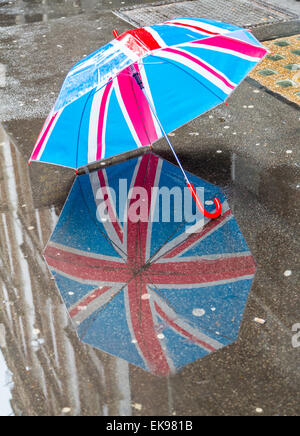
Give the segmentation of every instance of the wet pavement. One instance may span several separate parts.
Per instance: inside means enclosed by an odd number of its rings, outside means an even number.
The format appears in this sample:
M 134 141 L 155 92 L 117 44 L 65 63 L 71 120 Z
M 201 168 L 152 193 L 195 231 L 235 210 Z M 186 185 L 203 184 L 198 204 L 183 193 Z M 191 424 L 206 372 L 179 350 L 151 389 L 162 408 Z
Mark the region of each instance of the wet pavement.
M 0 350 L 0 415 L 231 415 L 299 415 L 299 367 L 300 349 L 293 347 L 293 325 L 300 323 L 299 286 L 300 121 L 300 109 L 279 100 L 252 82 L 246 80 L 229 101 L 229 107 L 221 107 L 178 130 L 172 140 L 186 169 L 224 189 L 230 205 L 258 265 L 258 269 L 246 308 L 238 342 L 190 365 L 177 374 L 166 378 L 159 378 L 125 362 L 79 342 L 42 255 L 74 179 L 73 172 L 50 166 L 36 164 L 26 165 L 35 140 L 60 88 L 65 75 L 75 62 L 111 39 L 111 30 L 116 28 L 121 32 L 129 26 L 110 12 L 122 3 L 78 2 L 51 2 L 51 8 L 41 2 L 0 2 L 0 54 L 0 145 Z M 155 153 L 172 161 L 166 145 L 161 142 L 155 145 Z M 25 15 L 34 15 L 35 11 L 45 17 L 27 25 Z M 255 316 L 266 320 L 264 326 L 254 321 Z M 4 19 L 10 14 L 15 18 L 9 23 Z

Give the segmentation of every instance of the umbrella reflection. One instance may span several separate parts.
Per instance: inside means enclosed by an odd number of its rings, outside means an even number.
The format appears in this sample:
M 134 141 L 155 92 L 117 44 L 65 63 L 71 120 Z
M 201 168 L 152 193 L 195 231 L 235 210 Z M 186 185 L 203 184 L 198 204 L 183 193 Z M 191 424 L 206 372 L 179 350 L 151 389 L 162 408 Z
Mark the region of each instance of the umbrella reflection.
M 162 192 L 186 189 L 178 168 L 150 153 L 135 159 L 78 177 L 45 252 L 46 258 L 81 340 L 110 354 L 120 357 L 157 375 L 164 376 L 174 372 L 185 365 L 220 349 L 236 340 L 246 301 L 256 269 L 253 258 L 229 208 L 224 195 L 219 189 L 192 175 L 193 183 L 204 190 L 206 200 L 218 195 L 222 200 L 224 213 L 219 219 L 211 221 L 197 216 L 192 226 L 187 226 L 185 203 L 174 202 L 169 222 L 163 222 L 163 213 L 154 213 L 163 204 L 156 189 Z M 158 221 L 143 219 L 144 206 L 154 216 L 159 217 Z M 120 178 L 127 179 L 125 195 L 119 183 Z M 137 205 L 140 219 L 132 216 L 132 207 Z M 178 208 L 184 218 L 178 223 Z M 101 217 L 99 210 L 106 210 L 106 218 Z M 146 196 L 135 196 L 134 189 Z

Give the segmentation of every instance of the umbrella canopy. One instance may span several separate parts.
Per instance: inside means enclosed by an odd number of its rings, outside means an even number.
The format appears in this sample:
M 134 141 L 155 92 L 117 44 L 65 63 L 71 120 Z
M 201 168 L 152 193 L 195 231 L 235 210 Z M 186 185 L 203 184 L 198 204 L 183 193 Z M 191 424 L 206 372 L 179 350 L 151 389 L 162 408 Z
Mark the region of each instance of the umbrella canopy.
M 203 202 L 218 194 L 222 204 L 224 214 L 216 220 L 208 220 L 193 210 L 193 203 L 180 172 L 179 168 L 150 153 L 107 168 L 77 177 L 56 228 L 45 250 L 45 257 L 76 329 L 81 340 L 108 353 L 122 358 L 157 375 L 164 376 L 237 340 L 244 309 L 256 269 L 254 260 L 233 216 L 223 193 L 220 189 L 194 176 L 189 175 Z
M 245 77 L 266 54 L 266 50 L 249 31 L 236 26 L 199 18 L 184 18 L 149 27 L 128 31 L 77 64 L 68 74 L 54 108 L 48 118 L 37 141 L 31 160 L 52 163 L 77 169 L 90 163 L 144 146 L 151 145 L 163 136 L 225 101 Z M 132 65 L 143 83 L 144 92 L 132 76 Z

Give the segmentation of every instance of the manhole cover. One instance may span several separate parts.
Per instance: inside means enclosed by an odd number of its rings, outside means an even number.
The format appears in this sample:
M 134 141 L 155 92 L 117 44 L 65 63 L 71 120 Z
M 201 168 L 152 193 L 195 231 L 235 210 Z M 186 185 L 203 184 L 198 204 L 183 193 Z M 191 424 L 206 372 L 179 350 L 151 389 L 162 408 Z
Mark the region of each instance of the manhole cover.
M 189 16 L 202 17 L 231 23 L 237 25 L 247 27 L 290 20 L 297 17 L 294 15 L 261 1 L 251 0 L 223 0 L 216 2 L 212 0 L 194 0 L 192 1 L 180 1 L 164 3 L 161 2 L 148 5 L 139 5 L 121 9 L 114 12 L 116 15 L 132 25 L 138 27 L 147 26 L 163 22 L 170 19 Z

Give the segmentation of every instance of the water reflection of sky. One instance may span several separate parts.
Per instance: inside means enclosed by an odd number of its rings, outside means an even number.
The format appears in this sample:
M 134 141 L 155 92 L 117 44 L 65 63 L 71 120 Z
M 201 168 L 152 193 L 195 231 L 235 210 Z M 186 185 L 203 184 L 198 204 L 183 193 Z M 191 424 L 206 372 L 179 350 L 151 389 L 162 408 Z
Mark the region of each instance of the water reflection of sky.
M 8 416 L 13 414 L 12 407 L 11 409 L 10 401 L 12 398 L 11 392 L 12 382 L 12 376 L 6 365 L 1 349 L 0 350 L 0 416 Z

